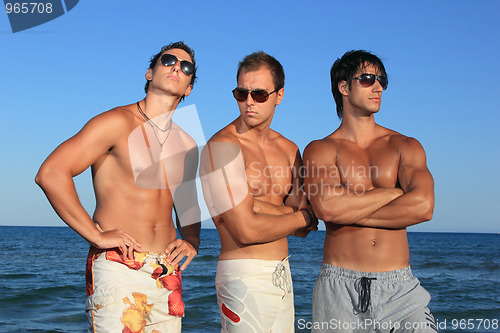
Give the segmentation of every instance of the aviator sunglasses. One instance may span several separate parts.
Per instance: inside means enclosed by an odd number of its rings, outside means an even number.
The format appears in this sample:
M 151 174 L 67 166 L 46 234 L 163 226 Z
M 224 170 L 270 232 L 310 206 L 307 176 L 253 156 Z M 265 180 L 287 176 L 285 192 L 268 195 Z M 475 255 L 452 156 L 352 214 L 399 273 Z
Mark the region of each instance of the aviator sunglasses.
M 363 87 L 368 87 L 372 86 L 375 82 L 376 79 L 380 84 L 384 91 L 385 90 L 386 90 L 388 86 L 388 80 L 387 76 L 364 73 L 357 77 L 352 78 L 358 80 Z
M 252 90 L 236 87 L 232 92 L 234 97 L 237 101 L 242 102 L 246 101 L 249 93 L 254 101 L 258 103 L 262 103 L 266 102 L 271 94 L 276 92 L 279 90 L 275 90 L 269 93 L 265 90 L 261 89 L 252 89 Z
M 161 57 L 161 62 L 164 66 L 168 67 L 169 66 L 175 65 L 179 59 L 175 56 L 171 54 L 163 54 Z M 194 66 L 191 62 L 184 60 L 180 60 L 180 63 L 182 72 L 188 76 L 193 74 L 194 72 Z

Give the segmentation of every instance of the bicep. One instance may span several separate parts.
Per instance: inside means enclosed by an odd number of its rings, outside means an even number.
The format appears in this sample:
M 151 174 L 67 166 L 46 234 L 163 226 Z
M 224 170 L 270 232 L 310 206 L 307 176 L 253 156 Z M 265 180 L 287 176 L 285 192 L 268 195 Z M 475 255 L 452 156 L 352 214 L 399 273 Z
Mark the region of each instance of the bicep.
M 308 198 L 311 202 L 320 198 L 327 193 L 337 193 L 331 190 L 341 186 L 341 179 L 336 164 L 334 147 L 325 154 L 325 149 L 318 144 L 307 146 L 304 152 L 304 188 Z
M 180 214 L 181 215 L 189 209 L 198 208 L 196 178 L 198 167 L 198 147 L 189 149 L 179 157 L 178 161 L 173 160 L 172 163 L 179 162 L 176 164 L 180 167 L 175 168 L 174 174 L 171 174 L 173 180 L 169 185 L 173 194 L 174 204 L 177 208 Z M 175 185 L 175 179 L 178 179 L 179 183 Z M 175 175 L 178 171 L 181 175 Z
M 304 186 L 303 171 L 303 162 L 300 153 L 297 148 L 295 156 L 293 165 L 292 170 L 292 186 L 290 190 L 285 199 L 284 204 L 290 207 L 299 208 L 305 204 Z
M 44 163 L 46 165 L 56 169 L 65 171 L 71 174 L 71 176 L 75 176 L 81 173 L 94 163 L 97 159 L 108 151 L 113 146 L 113 138 L 112 131 L 100 121 L 94 118 L 90 121 L 74 136 L 64 142 L 54 150 Z
M 241 150 L 237 144 L 230 142 L 209 142 L 202 152 L 200 166 L 200 178 L 202 183 L 205 200 L 212 216 L 220 215 L 238 206 L 246 200 L 248 202 L 249 198 L 253 198 L 249 192 L 246 175 L 245 166 Z M 253 210 L 253 202 L 249 209 Z
M 398 172 L 398 182 L 405 193 L 421 189 L 421 190 L 426 191 L 433 190 L 434 182 L 426 163 L 426 156 L 423 148 L 418 141 L 412 138 L 408 138 L 401 148 L 401 160 Z

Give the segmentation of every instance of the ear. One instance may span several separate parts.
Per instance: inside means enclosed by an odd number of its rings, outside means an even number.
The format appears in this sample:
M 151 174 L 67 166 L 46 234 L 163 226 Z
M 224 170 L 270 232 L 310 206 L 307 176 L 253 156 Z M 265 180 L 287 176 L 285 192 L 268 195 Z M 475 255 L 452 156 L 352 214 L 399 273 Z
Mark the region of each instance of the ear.
M 153 70 L 149 68 L 145 74 L 145 76 L 146 80 L 151 81 L 153 77 Z
M 276 92 L 277 96 L 275 106 L 280 104 L 284 96 L 284 88 L 282 88 Z
M 343 80 L 338 83 L 338 89 L 342 95 L 347 96 L 349 95 L 349 85 L 347 81 Z
M 184 96 L 189 96 L 189 95 L 192 90 L 193 86 L 191 84 L 189 85 L 188 86 L 185 91 Z

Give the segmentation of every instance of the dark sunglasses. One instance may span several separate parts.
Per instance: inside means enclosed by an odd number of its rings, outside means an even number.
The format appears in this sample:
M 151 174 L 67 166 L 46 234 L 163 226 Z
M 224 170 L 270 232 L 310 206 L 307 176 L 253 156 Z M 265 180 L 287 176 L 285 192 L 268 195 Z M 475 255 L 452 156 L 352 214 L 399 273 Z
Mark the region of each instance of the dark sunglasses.
M 175 55 L 169 54 L 164 54 L 161 56 L 161 60 L 160 60 L 163 65 L 168 67 L 169 66 L 175 65 L 179 60 Z M 180 63 L 182 72 L 188 76 L 193 74 L 194 72 L 194 65 L 190 62 L 185 60 L 181 60 Z
M 368 87 L 372 86 L 375 82 L 376 79 L 380 84 L 384 91 L 388 86 L 388 80 L 387 76 L 364 73 L 357 77 L 352 78 L 354 79 L 358 79 L 362 87 Z
M 237 101 L 242 102 L 246 101 L 249 93 L 254 101 L 259 103 L 263 103 L 266 102 L 271 94 L 278 91 L 279 90 L 275 90 L 269 93 L 265 90 L 261 89 L 255 89 L 251 90 L 237 87 L 232 92 L 234 97 Z

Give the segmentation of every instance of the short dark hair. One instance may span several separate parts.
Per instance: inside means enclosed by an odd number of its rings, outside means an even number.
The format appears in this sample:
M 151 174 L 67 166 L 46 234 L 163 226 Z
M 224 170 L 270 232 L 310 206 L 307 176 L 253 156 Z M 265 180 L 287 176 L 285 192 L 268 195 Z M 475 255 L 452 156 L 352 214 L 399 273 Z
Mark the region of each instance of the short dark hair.
M 196 65 L 195 54 L 194 50 L 187 45 L 182 41 L 177 41 L 179 42 L 174 42 L 164 46 L 161 49 L 158 53 L 151 57 L 149 67 L 149 69 L 153 69 L 155 66 L 158 60 L 163 54 L 165 52 L 171 49 L 179 49 L 183 50 L 187 52 L 191 58 L 192 62 L 194 66 L 194 72 L 193 72 L 190 84 L 193 86 L 197 78 L 196 75 L 197 68 Z M 150 81 L 148 79 L 144 88 L 144 89 L 147 94 L 149 86 Z M 180 100 L 184 99 L 184 95 Z
M 285 76 L 283 68 L 279 61 L 272 56 L 262 51 L 258 51 L 244 57 L 244 59 L 239 63 L 238 68 L 236 79 L 238 80 L 241 72 L 250 72 L 259 70 L 263 66 L 267 67 L 270 71 L 273 79 L 274 89 L 278 90 L 284 87 Z
M 338 87 L 339 82 L 344 81 L 348 82 L 349 88 L 350 90 L 352 87 L 352 80 L 354 75 L 359 71 L 371 65 L 375 67 L 380 71 L 382 75 L 387 75 L 385 68 L 380 58 L 375 55 L 364 50 L 350 50 L 344 54 L 341 58 L 336 60 L 333 64 L 330 71 L 331 81 L 331 88 L 334 99 L 336 103 L 336 108 L 339 119 L 342 119 L 343 113 L 343 104 L 342 95 L 339 90 Z

